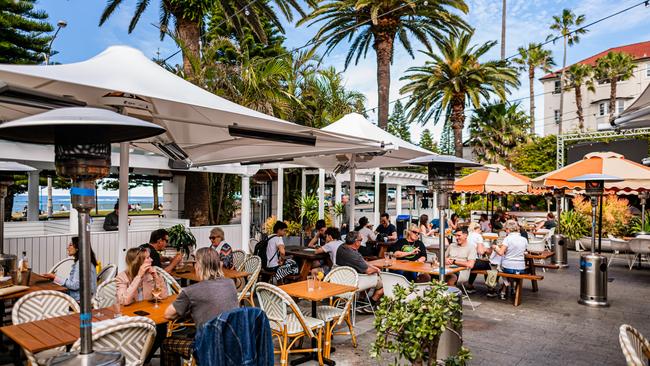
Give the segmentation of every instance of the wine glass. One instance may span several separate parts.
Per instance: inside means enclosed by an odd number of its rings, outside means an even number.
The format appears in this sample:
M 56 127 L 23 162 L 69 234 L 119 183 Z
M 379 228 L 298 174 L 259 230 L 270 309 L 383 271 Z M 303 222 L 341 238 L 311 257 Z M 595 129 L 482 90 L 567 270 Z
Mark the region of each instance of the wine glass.
M 158 301 L 160 296 L 162 292 L 162 287 L 158 284 L 157 280 L 155 283 L 154 281 L 154 285 L 151 293 L 154 300 L 154 308 L 159 308 Z

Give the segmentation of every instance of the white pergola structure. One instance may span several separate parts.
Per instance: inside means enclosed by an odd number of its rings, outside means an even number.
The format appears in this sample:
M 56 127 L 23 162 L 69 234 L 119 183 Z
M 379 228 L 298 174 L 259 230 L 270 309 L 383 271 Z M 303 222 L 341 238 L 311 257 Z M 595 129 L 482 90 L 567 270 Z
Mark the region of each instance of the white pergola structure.
M 152 121 L 164 127 L 167 133 L 145 141 L 120 144 L 120 217 L 126 218 L 128 210 L 128 193 L 129 149 L 134 146 L 168 157 L 168 168 L 184 168 L 242 162 L 249 164 L 283 161 L 299 157 L 377 151 L 382 149 L 377 142 L 297 125 L 244 107 L 217 96 L 169 72 L 147 58 L 142 52 L 126 46 L 112 46 L 90 60 L 62 65 L 0 65 L 0 120 L 11 120 L 40 113 L 53 108 L 88 106 L 112 109 L 130 116 Z M 242 227 L 247 228 L 250 203 L 249 189 L 250 177 L 257 169 L 251 166 L 242 168 Z M 120 219 L 120 248 L 126 248 L 128 226 L 126 219 Z M 249 230 L 242 231 L 242 245 L 247 251 Z

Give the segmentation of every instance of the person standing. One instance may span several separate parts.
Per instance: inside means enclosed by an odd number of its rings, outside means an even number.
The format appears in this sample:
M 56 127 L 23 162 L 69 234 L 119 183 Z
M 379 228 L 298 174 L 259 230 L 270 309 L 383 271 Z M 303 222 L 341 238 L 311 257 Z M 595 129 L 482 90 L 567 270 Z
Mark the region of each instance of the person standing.
M 341 202 L 343 206 L 343 210 L 341 228 L 341 234 L 345 234 L 352 229 L 349 228 L 350 218 L 354 215 L 351 211 L 351 206 L 349 203 L 349 196 L 347 195 L 343 195 L 341 199 Z

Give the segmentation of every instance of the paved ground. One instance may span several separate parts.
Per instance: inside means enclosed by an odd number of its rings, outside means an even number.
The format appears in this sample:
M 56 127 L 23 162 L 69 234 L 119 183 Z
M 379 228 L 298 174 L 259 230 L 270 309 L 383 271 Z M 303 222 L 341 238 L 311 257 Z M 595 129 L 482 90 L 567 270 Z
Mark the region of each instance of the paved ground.
M 481 290 L 481 278 L 477 280 L 479 293 L 472 295 L 472 300 L 481 303 L 474 312 L 469 306 L 464 306 L 464 342 L 473 355 L 472 365 L 626 365 L 618 341 L 618 329 L 621 324 L 628 323 L 640 330 L 646 337 L 650 335 L 650 267 L 646 262 L 643 269 L 629 271 L 622 262 L 614 262 L 610 268 L 609 298 L 611 306 L 607 308 L 589 308 L 578 304 L 579 288 L 578 254 L 571 252 L 569 269 L 558 271 L 554 270 L 543 273 L 545 279 L 540 282 L 540 291 L 536 293 L 531 292 L 530 282 L 525 284 L 522 306 L 516 307 L 498 299 L 488 299 Z M 389 363 L 371 359 L 368 355 L 369 345 L 375 339 L 370 316 L 357 317 L 360 345 L 356 350 L 349 346 L 349 339 L 342 337 L 334 340 L 340 346 L 332 356 L 338 365 L 381 365 Z
M 472 301 L 481 303 L 474 312 L 469 306 L 464 306 L 464 342 L 474 355 L 470 365 L 625 365 L 618 341 L 618 329 L 621 324 L 628 323 L 640 330 L 646 337 L 650 336 L 650 265 L 644 262 L 644 269 L 628 271 L 622 262 L 615 262 L 610 268 L 609 298 L 611 306 L 607 308 L 589 308 L 578 304 L 579 284 L 578 253 L 570 253 L 570 267 L 562 271 L 546 271 L 538 293 L 531 292 L 529 282 L 524 285 L 523 304 L 515 308 L 509 303 L 495 299 L 489 299 L 483 294 L 481 279 L 477 279 L 479 293 L 472 295 Z M 372 325 L 372 316 L 357 316 L 358 349 L 351 348 L 348 336 L 339 336 L 334 341 L 337 351 L 331 355 L 338 365 L 388 365 L 388 360 L 379 361 L 370 358 L 368 352 L 375 335 Z M 307 307 L 308 303 L 302 301 L 301 306 Z M 154 359 L 153 365 L 158 365 L 158 360 Z

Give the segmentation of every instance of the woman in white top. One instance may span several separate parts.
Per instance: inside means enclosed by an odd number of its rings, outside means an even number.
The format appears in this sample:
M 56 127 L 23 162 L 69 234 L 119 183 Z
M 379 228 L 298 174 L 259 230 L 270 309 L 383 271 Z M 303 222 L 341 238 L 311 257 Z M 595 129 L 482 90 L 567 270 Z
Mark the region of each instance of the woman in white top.
M 436 231 L 437 230 L 432 229 L 432 225 L 429 221 L 428 215 L 424 214 L 422 216 L 421 214 L 419 221 L 419 225 L 421 236 L 427 236 L 432 237 Z
M 501 264 L 502 268 L 502 272 L 510 274 L 521 274 L 526 273 L 525 253 L 528 242 L 526 238 L 522 237 L 519 231 L 519 226 L 517 222 L 513 220 L 507 220 L 504 226 L 507 235 L 500 246 L 494 245 L 492 247 L 495 252 L 502 257 Z M 509 283 L 504 282 L 504 292 L 501 293 L 501 298 L 505 299 L 508 292 Z

